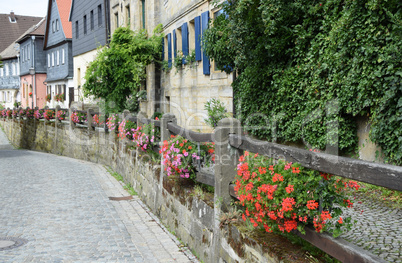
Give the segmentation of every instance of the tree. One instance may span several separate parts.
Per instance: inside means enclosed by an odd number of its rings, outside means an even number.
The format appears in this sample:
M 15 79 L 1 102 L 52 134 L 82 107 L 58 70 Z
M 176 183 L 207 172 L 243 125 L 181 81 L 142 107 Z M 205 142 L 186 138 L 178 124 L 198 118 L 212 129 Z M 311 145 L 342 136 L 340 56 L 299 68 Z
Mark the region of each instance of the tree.
M 346 152 L 353 152 L 357 146 L 356 116 L 369 116 L 372 126 L 370 138 L 380 146 L 390 162 L 402 164 L 402 158 L 402 84 L 402 63 L 401 58 L 402 34 L 402 2 L 398 0 L 345 1 L 341 0 L 322 1 L 314 0 L 228 0 L 221 5 L 226 15 L 219 16 L 205 34 L 204 43 L 206 53 L 224 70 L 228 72 L 232 69 L 238 71 L 238 77 L 233 84 L 238 117 L 251 128 L 249 132 L 264 139 L 293 142 L 303 141 L 311 147 L 321 149 L 325 148 L 328 140 L 327 126 L 336 121 L 339 125 L 339 148 Z M 327 114 L 326 108 L 335 103 L 336 114 Z
M 130 95 L 134 95 L 138 92 L 142 82 L 146 77 L 146 66 L 152 63 L 160 63 L 162 34 L 162 26 L 158 25 L 155 29 L 152 37 L 148 38 L 145 30 L 134 32 L 126 27 L 120 27 L 115 30 L 111 40 L 110 47 L 104 47 L 99 49 L 95 60 L 90 63 L 85 76 L 86 81 L 83 87 L 85 96 L 93 95 L 94 97 L 104 99 L 107 112 L 120 112 L 124 110 L 125 102 Z

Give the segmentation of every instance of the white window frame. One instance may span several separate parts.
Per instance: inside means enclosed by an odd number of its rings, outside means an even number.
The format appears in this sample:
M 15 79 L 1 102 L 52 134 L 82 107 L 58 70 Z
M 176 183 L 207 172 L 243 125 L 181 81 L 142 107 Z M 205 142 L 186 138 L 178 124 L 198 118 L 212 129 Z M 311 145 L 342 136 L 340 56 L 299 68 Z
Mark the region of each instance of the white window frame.
M 0 68 L 0 76 L 3 77 L 4 75 L 4 69 L 2 68 Z
M 57 56 L 56 61 L 58 67 L 60 63 L 60 53 L 58 49 L 57 51 Z
M 52 67 L 51 66 L 50 53 L 48 53 L 48 68 Z
M 27 53 L 27 60 L 30 60 L 30 46 L 31 48 L 30 44 L 28 44 Z
M 55 59 L 54 52 L 52 52 L 52 66 L 53 68 L 55 63 L 53 62 L 55 62 L 54 59 Z
M 65 50 L 63 47 L 62 52 L 62 64 L 65 64 Z

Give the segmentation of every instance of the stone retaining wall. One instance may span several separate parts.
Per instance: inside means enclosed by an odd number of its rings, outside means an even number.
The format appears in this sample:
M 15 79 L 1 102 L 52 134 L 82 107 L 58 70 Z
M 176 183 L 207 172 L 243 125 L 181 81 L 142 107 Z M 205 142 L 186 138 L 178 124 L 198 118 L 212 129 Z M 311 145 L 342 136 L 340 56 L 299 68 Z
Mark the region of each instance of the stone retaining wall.
M 130 183 L 137 192 L 140 197 L 161 220 L 164 225 L 169 229 L 201 259 L 205 262 L 280 262 L 277 256 L 273 256 L 264 248 L 251 239 L 242 235 L 235 227 L 231 226 L 220 227 L 219 216 L 221 212 L 218 206 L 212 207 L 198 198 L 177 193 L 177 186 L 171 184 L 168 178 L 161 173 L 161 166 L 152 164 L 146 157 L 127 147 L 127 143 L 119 139 L 114 132 L 106 133 L 102 130 L 91 130 L 84 126 L 72 128 L 67 122 L 58 123 L 33 120 L 7 120 L 1 119 L 0 124 L 3 128 L 7 136 L 14 146 L 21 148 L 51 153 L 107 165 L 123 176 L 126 183 Z

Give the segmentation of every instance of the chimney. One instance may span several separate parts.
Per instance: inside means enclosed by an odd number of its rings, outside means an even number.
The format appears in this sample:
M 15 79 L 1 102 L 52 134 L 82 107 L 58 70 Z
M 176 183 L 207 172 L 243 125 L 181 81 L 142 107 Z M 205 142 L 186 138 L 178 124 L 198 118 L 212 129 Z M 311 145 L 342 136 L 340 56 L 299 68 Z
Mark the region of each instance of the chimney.
M 16 23 L 16 20 L 15 15 L 13 11 L 11 11 L 10 14 L 10 22 L 12 23 Z

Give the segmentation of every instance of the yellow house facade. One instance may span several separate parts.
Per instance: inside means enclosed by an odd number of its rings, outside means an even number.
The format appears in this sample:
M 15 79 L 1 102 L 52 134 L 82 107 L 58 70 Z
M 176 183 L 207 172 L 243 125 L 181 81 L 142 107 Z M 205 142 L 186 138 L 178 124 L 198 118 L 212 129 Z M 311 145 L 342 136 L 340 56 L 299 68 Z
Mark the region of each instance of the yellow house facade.
M 141 102 L 141 111 L 150 117 L 156 112 L 171 113 L 175 115 L 179 125 L 194 130 L 206 132 L 212 130 L 203 121 L 207 116 L 204 106 L 207 101 L 212 98 L 221 99 L 229 113 L 233 110 L 233 92 L 231 86 L 233 75 L 217 70 L 215 64 L 203 53 L 201 41 L 203 32 L 209 26 L 209 21 L 218 15 L 220 10 L 209 1 L 191 0 L 130 0 L 110 0 L 110 20 L 112 33 L 118 26 L 129 26 L 133 30 L 146 29 L 149 35 L 158 24 L 162 24 L 164 32 L 163 47 L 163 67 L 152 65 L 147 66 L 147 78 L 143 88 L 147 93 L 147 100 Z M 183 55 L 190 55 L 187 60 L 183 59 Z

